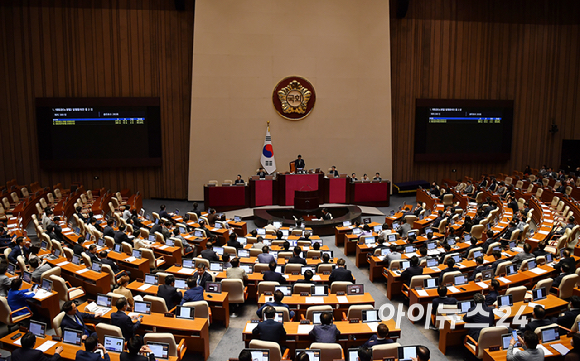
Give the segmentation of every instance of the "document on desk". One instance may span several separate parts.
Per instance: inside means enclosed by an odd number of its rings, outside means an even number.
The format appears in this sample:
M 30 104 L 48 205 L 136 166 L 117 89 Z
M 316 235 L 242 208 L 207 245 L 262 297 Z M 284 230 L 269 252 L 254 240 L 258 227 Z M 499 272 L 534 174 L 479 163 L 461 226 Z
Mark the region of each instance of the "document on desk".
M 81 274 L 82 274 L 90 270 L 86 268 L 84 269 L 78 270 L 74 273 Z
M 70 263 L 68 261 L 64 261 L 59 263 L 58 262 L 57 266 L 62 267 Z
M 304 325 L 302 324 L 298 326 L 297 333 L 300 334 L 307 334 L 313 329 L 314 325 Z
M 482 282 L 477 282 L 476 284 L 483 289 L 487 289 L 489 287 L 486 283 Z
M 550 344 L 551 347 L 562 355 L 565 355 L 571 350 L 559 342 L 554 344 Z
M 317 274 L 313 276 L 312 279 L 314 281 L 321 281 L 321 279 L 320 275 Z
M 54 341 L 47 341 L 45 342 L 36 348 L 36 350 L 38 350 L 42 352 L 46 352 L 47 351 L 52 347 L 58 343 Z
M 194 274 L 194 270 L 193 269 L 185 268 L 181 268 L 178 272 L 178 273 L 183 274 L 187 274 L 192 275 Z
M 503 277 L 498 277 L 497 280 L 503 283 L 507 283 L 505 284 L 511 283 L 511 281 Z
M 530 271 L 534 273 L 539 275 L 547 272 L 547 271 L 541 268 L 536 268 L 538 267 L 531 269 Z
M 417 290 L 417 294 L 422 297 L 426 297 L 428 296 L 428 292 L 426 290 L 420 289 L 421 290 Z
M 377 330 L 377 329 L 379 322 L 369 322 L 365 324 L 370 328 L 370 329 L 372 332 L 376 332 Z
M 305 300 L 306 303 L 315 304 L 324 304 L 324 298 L 322 297 L 306 297 Z
M 453 286 L 449 286 L 451 287 L 447 287 L 449 288 L 447 289 L 453 293 L 459 293 L 460 291 L 460 290 Z
M 132 256 L 130 257 L 129 257 L 124 260 L 126 262 L 130 262 L 128 263 L 135 261 L 136 259 L 136 258 Z
M 141 285 L 138 289 L 139 290 L 144 291 L 150 288 L 152 286 L 149 284 L 145 284 Z
M 348 297 L 346 296 L 337 296 L 337 301 L 340 303 L 349 303 Z
M 252 332 L 254 328 L 256 328 L 258 324 L 259 323 L 255 323 L 249 322 L 251 323 L 247 323 L 245 328 L 244 332 Z

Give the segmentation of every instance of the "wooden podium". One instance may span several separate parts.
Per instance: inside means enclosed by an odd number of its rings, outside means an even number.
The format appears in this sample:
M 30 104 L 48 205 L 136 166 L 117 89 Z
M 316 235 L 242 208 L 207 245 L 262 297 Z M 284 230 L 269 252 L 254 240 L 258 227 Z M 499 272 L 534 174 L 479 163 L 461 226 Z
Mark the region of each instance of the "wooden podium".
M 296 190 L 294 200 L 294 209 L 301 211 L 316 211 L 319 207 L 319 201 L 318 190 L 307 190 L 309 191 Z

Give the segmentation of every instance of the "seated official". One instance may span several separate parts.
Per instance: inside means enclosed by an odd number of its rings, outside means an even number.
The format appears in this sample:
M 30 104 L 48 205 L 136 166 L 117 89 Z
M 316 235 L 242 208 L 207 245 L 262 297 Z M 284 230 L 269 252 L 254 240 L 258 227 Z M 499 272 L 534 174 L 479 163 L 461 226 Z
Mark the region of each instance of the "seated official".
M 332 312 L 323 312 L 320 316 L 321 325 L 315 325 L 309 333 L 310 337 L 313 342 L 336 343 L 341 333 L 338 329 L 333 323 L 333 317 Z
M 188 302 L 204 301 L 204 288 L 198 285 L 195 277 L 191 277 L 187 279 L 188 290 L 184 292 L 181 302 L 181 306 Z
M 377 327 L 377 334 L 371 336 L 363 345 L 365 347 L 372 348 L 373 346 L 391 343 L 395 342 L 392 339 L 388 338 L 389 333 L 389 329 L 387 325 L 382 323 L 380 323 Z
M 329 277 L 329 283 L 331 284 L 336 281 L 347 281 L 353 283 L 354 283 L 354 278 L 351 271 L 346 269 L 346 264 L 345 260 L 341 258 L 337 262 L 337 266 L 332 272 Z
M 485 297 L 485 302 L 487 306 L 491 306 L 496 302 L 499 295 L 500 289 L 500 284 L 498 280 L 496 279 L 492 279 L 491 284 L 491 289 Z
M 266 306 L 264 309 L 264 313 L 266 320 L 258 323 L 256 327 L 252 331 L 252 335 L 256 338 L 263 341 L 275 342 L 280 345 L 281 350 L 284 350 L 285 348 L 282 344 L 283 341 L 285 341 L 286 333 L 283 323 L 275 321 L 274 319 L 276 312 L 274 307 L 270 306 Z
M 77 350 L 76 355 L 75 361 L 95 361 L 104 360 L 109 361 L 110 359 L 109 355 L 103 345 L 98 342 L 97 338 L 92 337 L 88 337 L 84 342 L 85 350 Z M 96 353 L 97 349 L 104 353 L 103 354 L 102 358 L 100 353 Z
M 485 300 L 484 296 L 480 293 L 474 294 L 474 299 L 475 305 L 471 307 L 462 320 L 466 323 L 465 328 L 468 329 L 468 334 L 474 341 L 478 341 L 481 330 L 486 327 L 493 326 L 494 324 L 494 315 L 493 310 L 485 305 Z
M 237 235 L 234 233 L 231 233 L 227 242 L 227 246 L 236 248 L 237 249 L 242 249 L 243 247 L 243 245 L 237 241 Z
M 257 256 L 258 262 L 259 263 L 263 263 L 268 264 L 273 261 L 275 261 L 275 259 L 273 255 L 269 254 L 269 247 L 267 246 L 263 246 L 262 249 L 262 253 Z
M 307 263 L 305 259 L 301 257 L 302 250 L 301 250 L 300 246 L 296 246 L 294 249 L 293 254 L 293 256 L 289 259 L 287 263 L 290 264 L 296 263 L 298 264 L 307 265 Z
M 269 262 L 269 271 L 265 271 L 263 274 L 263 280 L 265 281 L 269 281 L 278 282 L 281 284 L 286 282 L 286 280 L 283 275 L 275 271 L 277 266 L 276 262 L 277 261 L 273 260 Z
M 41 283 L 41 276 L 43 273 L 52 269 L 52 267 L 48 262 L 47 260 L 43 260 L 41 264 L 39 261 L 39 258 L 35 257 L 37 258 L 31 258 L 29 261 L 29 265 L 32 272 L 31 278 L 33 282 L 37 283 Z
M 553 323 L 552 320 L 545 318 L 546 312 L 544 308 L 540 306 L 535 306 L 532 312 L 533 319 L 526 324 L 523 331 L 530 331 L 534 332 L 538 327 L 542 327 L 547 326 Z
M 436 314 L 440 305 L 447 304 L 457 304 L 458 300 L 453 297 L 449 297 L 447 296 L 448 290 L 446 286 L 440 284 L 437 289 L 438 297 L 433 300 L 432 305 L 432 314 Z
M 127 342 L 126 347 L 129 352 L 123 351 L 120 356 L 120 361 L 155 361 L 155 354 L 152 353 L 148 345 L 144 345 L 143 340 L 140 336 L 134 336 Z M 140 355 L 140 353 L 148 353 L 148 357 Z
M 112 292 L 115 294 L 119 294 L 125 297 L 128 303 L 131 308 L 134 306 L 134 300 L 131 292 L 127 287 L 130 280 L 130 279 L 127 275 L 123 275 L 118 279 L 117 283 L 119 287 Z
M 127 308 L 127 300 L 124 298 L 119 298 L 116 303 L 117 312 L 111 313 L 111 324 L 120 328 L 124 337 L 126 341 L 132 338 L 135 334 L 139 327 L 141 323 L 138 316 L 131 317 L 126 314 Z
M 96 338 L 97 336 L 96 332 L 90 332 L 85 324 L 85 320 L 94 320 L 99 318 L 103 315 L 100 313 L 95 313 L 94 315 L 78 311 L 75 301 L 66 301 L 62 307 L 62 311 L 66 313 L 63 318 L 60 326 L 62 330 L 69 328 L 77 330 L 84 332 L 82 338 L 84 341 L 87 337 L 91 336 Z
M 32 299 L 35 295 L 35 293 L 30 291 L 30 289 L 20 289 L 22 285 L 22 278 L 16 278 L 11 281 L 10 288 L 7 299 L 8 304 L 12 312 L 22 308 L 28 307 L 27 299 Z M 22 310 L 13 314 L 13 317 L 22 315 L 27 314 L 27 310 Z
M 402 272 L 401 276 L 404 283 L 409 287 L 412 277 L 418 275 L 422 275 L 423 273 L 424 268 L 420 266 L 419 265 L 419 258 L 415 255 L 413 255 L 410 260 L 410 266 Z
M 213 280 L 212 276 L 206 271 L 206 266 L 202 263 L 198 263 L 197 266 L 197 271 L 193 274 L 193 278 L 195 278 L 198 285 L 205 289 L 206 283 L 208 282 L 212 282 Z
M 11 354 L 10 361 L 56 361 L 61 360 L 60 354 L 64 351 L 63 347 L 61 346 L 56 347 L 55 352 L 53 356 L 49 356 L 43 353 L 42 351 L 34 349 L 36 341 L 36 336 L 31 332 L 27 332 L 20 340 L 21 348 L 16 348 Z
M 513 349 L 517 341 L 513 337 L 510 342 L 506 358 L 507 361 L 540 361 L 544 360 L 544 351 L 536 347 L 539 342 L 538 335 L 531 331 L 526 331 L 522 337 L 518 336 L 518 338 L 522 345 L 523 350 L 519 351 L 515 355 Z
M 213 243 L 208 241 L 206 244 L 206 249 L 201 251 L 201 257 L 211 262 L 219 262 L 219 257 L 215 251 L 213 249 Z
M 170 275 L 165 277 L 164 284 L 159 286 L 158 289 L 157 296 L 163 298 L 168 310 L 170 310 L 177 305 L 181 304 L 182 293 L 174 287 L 175 279 L 174 275 Z
M 240 260 L 237 256 L 235 258 L 231 260 L 231 263 L 232 267 L 226 270 L 226 275 L 227 279 L 239 279 L 243 281 L 247 281 L 248 277 L 245 271 L 245 270 L 239 267 Z
M 291 320 L 294 316 L 295 312 L 290 310 L 290 307 L 286 304 L 281 302 L 284 298 L 284 294 L 280 290 L 276 290 L 273 295 L 274 297 L 274 302 L 268 302 L 261 307 L 256 311 L 257 316 L 261 318 L 263 317 L 262 313 L 265 308 L 265 307 L 269 306 L 276 307 L 284 307 L 288 309 L 289 311 L 290 316 Z

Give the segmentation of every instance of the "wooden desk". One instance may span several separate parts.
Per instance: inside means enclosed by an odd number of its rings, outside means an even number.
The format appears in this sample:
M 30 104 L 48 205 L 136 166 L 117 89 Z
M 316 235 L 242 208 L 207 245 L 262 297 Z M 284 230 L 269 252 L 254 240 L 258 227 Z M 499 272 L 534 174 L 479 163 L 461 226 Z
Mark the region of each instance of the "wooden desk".
M 377 334 L 365 323 L 350 323 L 347 321 L 336 321 L 334 322 L 341 334 L 341 338 L 337 341 L 345 351 L 349 348 L 359 347 L 367 341 L 371 336 Z M 312 342 L 308 333 L 298 333 L 300 322 L 285 322 L 284 326 L 286 333 L 286 340 L 285 344 L 290 350 L 290 354 L 295 354 L 295 350 L 309 347 Z M 392 319 L 387 321 L 381 322 L 388 326 L 389 330 L 389 337 L 395 340 L 401 337 L 401 330 L 396 327 L 396 320 Z M 248 348 L 249 343 L 253 338 L 252 332 L 247 330 L 247 325 L 252 322 L 248 322 L 244 328 L 242 335 L 242 339 L 245 343 Z
M 104 294 L 110 292 L 111 288 L 110 279 L 108 274 L 104 272 L 97 272 L 87 269 L 87 265 L 76 265 L 68 261 L 65 257 L 62 256 L 55 260 L 48 260 L 48 263 L 55 267 L 61 267 L 61 277 L 68 281 L 73 287 L 82 287 L 87 294 L 95 295 L 99 293 Z
M 152 313 L 149 315 L 143 315 L 139 333 L 144 335 L 148 332 L 168 332 L 174 334 L 176 343 L 180 343 L 181 339 L 185 339 L 188 351 L 194 351 L 202 354 L 205 361 L 209 356 L 210 351 L 209 344 L 208 319 L 204 318 L 198 318 L 191 320 L 176 318 L 167 318 L 161 313 Z M 101 320 L 110 321 L 112 310 L 106 314 L 102 316 Z M 86 302 L 78 306 L 79 311 L 83 312 L 87 304 Z
M 55 349 L 60 346 L 63 346 L 63 351 L 60 355 L 64 360 L 75 361 L 77 351 L 85 350 L 84 346 L 78 346 L 65 343 L 59 341 L 53 346 L 51 348 L 44 352 L 44 354 L 51 356 L 55 354 Z M 10 339 L 21 331 L 15 331 L 0 339 L 0 343 L 2 344 L 2 348 L 11 351 L 21 347 L 21 346 L 14 343 L 20 340 L 24 333 L 22 333 L 22 336 L 14 340 Z M 36 342 L 34 348 L 37 348 L 47 341 L 52 341 L 52 338 L 49 336 L 44 338 L 36 337 Z M 120 361 L 120 353 L 112 352 L 108 352 L 111 361 Z M 167 361 L 178 361 L 177 357 L 171 356 Z
M 204 291 L 204 300 L 207 301 L 212 313 L 212 320 L 214 321 L 218 320 L 224 323 L 225 327 L 229 327 L 229 307 L 228 292 L 223 292 L 220 294 L 210 294 Z M 148 285 L 149 287 L 145 289 L 141 289 L 145 284 L 141 282 L 133 281 L 135 282 L 130 283 L 127 288 L 131 291 L 146 295 L 146 294 L 156 296 L 159 287 L 155 285 Z M 186 291 L 180 289 L 181 294 Z

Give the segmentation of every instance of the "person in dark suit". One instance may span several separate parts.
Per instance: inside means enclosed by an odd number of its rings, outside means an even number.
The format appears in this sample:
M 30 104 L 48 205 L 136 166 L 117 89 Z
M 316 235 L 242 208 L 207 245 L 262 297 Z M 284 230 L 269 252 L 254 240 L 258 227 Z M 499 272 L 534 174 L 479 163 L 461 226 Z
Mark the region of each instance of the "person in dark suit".
M 499 295 L 500 288 L 500 284 L 498 280 L 494 279 L 492 279 L 491 284 L 491 289 L 488 293 L 485 298 L 485 302 L 487 306 L 491 306 L 495 302 L 496 302 Z
M 53 356 L 49 356 L 43 353 L 42 351 L 36 350 L 34 348 L 36 340 L 36 336 L 31 332 L 27 332 L 20 340 L 22 348 L 17 348 L 12 352 L 11 357 L 11 361 L 57 361 L 61 359 L 60 355 L 63 351 L 63 347 L 61 346 L 56 347 L 55 352 Z
M 98 343 L 97 338 L 89 337 L 85 340 L 85 350 L 77 350 L 75 361 L 95 361 L 104 360 L 109 361 L 110 359 L 109 355 L 103 345 Z M 94 352 L 99 349 L 103 352 L 103 356 L 101 358 L 101 354 Z
M 286 281 L 282 274 L 279 273 L 275 271 L 277 265 L 275 260 L 271 260 L 269 264 L 269 271 L 265 271 L 263 275 L 263 280 L 266 281 L 272 281 L 281 283 L 281 284 L 286 282 Z
M 293 254 L 293 256 L 289 259 L 287 263 L 290 264 L 295 263 L 305 265 L 307 265 L 307 263 L 305 259 L 301 257 L 302 250 L 301 250 L 300 246 L 296 246 L 294 249 Z
M 115 231 L 113 228 L 114 222 L 113 218 L 109 218 L 107 221 L 107 225 L 105 227 L 103 231 L 103 236 L 109 236 L 113 238 L 115 237 Z
M 438 290 L 437 288 L 438 297 L 433 300 L 432 305 L 432 313 L 435 315 L 440 304 L 457 304 L 457 300 L 453 297 L 448 297 L 447 295 L 448 291 L 446 286 L 444 285 L 439 285 Z
M 415 255 L 413 255 L 410 260 L 410 266 L 402 272 L 401 276 L 403 281 L 408 287 L 410 284 L 411 280 L 413 276 L 418 275 L 422 275 L 424 270 L 423 267 L 419 266 L 419 258 Z
M 447 272 L 458 271 L 459 271 L 459 267 L 455 267 L 455 260 L 451 257 L 446 261 L 447 268 L 441 271 L 439 278 L 439 284 L 442 284 L 444 276 Z
M 204 288 L 198 285 L 195 277 L 191 277 L 187 279 L 188 290 L 184 292 L 183 297 L 181 301 L 181 305 L 185 304 L 185 303 L 189 302 L 204 301 Z
M 174 275 L 170 275 L 165 277 L 164 284 L 159 286 L 158 289 L 157 296 L 164 299 L 168 310 L 169 310 L 176 306 L 180 304 L 182 298 L 182 294 L 174 287 L 175 279 Z
M 281 342 L 285 341 L 286 333 L 283 323 L 274 321 L 274 317 L 276 312 L 274 307 L 270 306 L 266 306 L 264 310 L 266 320 L 262 322 L 259 322 L 257 326 L 252 330 L 252 335 L 256 338 L 263 341 L 275 342 L 279 344 L 282 350 L 285 349 Z
M 211 262 L 219 262 L 219 258 L 218 254 L 214 251 L 213 250 L 213 242 L 208 241 L 206 244 L 206 249 L 201 251 L 201 254 L 202 258 L 206 259 Z
M 116 303 L 117 312 L 111 313 L 111 324 L 120 328 L 124 337 L 126 341 L 130 339 L 134 336 L 140 325 L 139 316 L 129 317 L 126 313 L 128 303 L 127 302 L 126 298 L 119 298 Z
M 569 309 L 559 315 L 560 316 L 552 318 L 552 322 L 569 329 L 573 326 L 576 318 L 580 313 L 580 297 L 575 295 L 570 297 Z M 561 334 L 564 330 L 560 329 Z
M 477 342 L 481 331 L 483 327 L 474 327 L 474 325 L 467 325 L 471 323 L 480 325 L 493 326 L 494 322 L 494 317 L 493 310 L 486 305 L 484 296 L 480 293 L 474 294 L 474 299 L 475 305 L 469 309 L 463 319 L 466 324 L 465 328 L 468 329 L 468 335 L 472 338 Z
M 332 324 L 333 316 L 331 312 L 325 312 L 320 315 L 321 325 L 315 325 L 309 333 L 311 339 L 315 342 L 332 343 L 336 343 L 341 333 L 336 326 L 337 325 Z
M 483 256 L 479 256 L 475 258 L 475 260 L 477 265 L 475 269 L 473 271 L 469 278 L 469 281 L 473 281 L 478 273 L 480 273 L 488 269 L 489 269 L 490 266 L 488 265 L 484 265 L 483 263 L 484 261 Z
M 365 347 L 372 348 L 373 346 L 391 343 L 395 342 L 391 338 L 387 338 L 389 334 L 389 329 L 387 325 L 383 323 L 380 323 L 377 327 L 377 334 L 371 336 L 363 345 L 363 347 Z
M 126 226 L 124 224 L 120 224 L 122 225 L 119 225 L 119 231 L 116 232 L 115 235 L 114 239 L 116 244 L 120 244 L 123 242 L 125 242 L 131 245 L 133 245 L 133 243 L 125 233 Z
M 14 264 L 18 264 L 17 258 L 20 254 L 21 255 L 26 259 L 28 254 L 29 254 L 29 249 L 26 245 L 24 239 L 24 237 L 17 237 L 16 240 L 16 245 L 11 251 L 8 257 L 9 261 Z
M 197 271 L 193 274 L 193 278 L 195 278 L 198 285 L 205 289 L 206 283 L 208 282 L 212 282 L 212 276 L 205 270 L 206 266 L 202 263 L 198 263 L 197 267 Z
M 525 331 L 529 331 L 527 330 L 534 332 L 537 327 L 543 327 L 552 324 L 552 320 L 548 319 L 545 318 L 546 314 L 546 312 L 544 308 L 540 306 L 535 306 L 532 313 L 533 317 L 533 319 L 525 325 L 524 330 Z
M 78 330 L 82 330 L 83 334 L 83 341 L 89 336 L 97 337 L 96 332 L 90 332 L 85 324 L 85 320 L 93 320 L 101 317 L 102 316 L 99 312 L 93 315 L 88 313 L 80 312 L 77 309 L 76 303 L 73 301 L 67 301 L 62 305 L 62 310 L 65 314 L 60 325 L 61 329 L 68 328 Z
M 155 361 L 155 355 L 153 354 L 148 346 L 143 344 L 143 339 L 139 336 L 133 336 L 127 343 L 127 348 L 129 352 L 123 351 L 120 356 L 120 361 Z M 148 357 L 140 355 L 139 353 L 148 353 Z
M 352 283 L 354 283 L 354 279 L 351 271 L 346 269 L 345 260 L 341 258 L 337 262 L 337 266 L 332 272 L 329 277 L 329 283 L 331 284 L 335 281 L 348 281 Z
M 236 233 L 231 233 L 227 242 L 227 246 L 236 248 L 237 249 L 242 249 L 243 247 L 243 245 L 239 242 L 237 241 L 237 237 Z
M 295 165 L 295 167 L 296 171 L 301 170 L 303 170 L 305 167 L 305 163 L 301 156 L 302 155 L 298 155 L 297 159 L 294 161 Z

